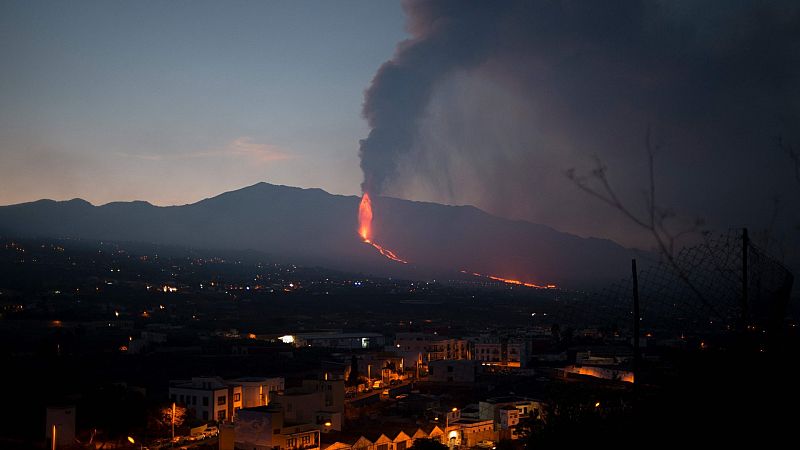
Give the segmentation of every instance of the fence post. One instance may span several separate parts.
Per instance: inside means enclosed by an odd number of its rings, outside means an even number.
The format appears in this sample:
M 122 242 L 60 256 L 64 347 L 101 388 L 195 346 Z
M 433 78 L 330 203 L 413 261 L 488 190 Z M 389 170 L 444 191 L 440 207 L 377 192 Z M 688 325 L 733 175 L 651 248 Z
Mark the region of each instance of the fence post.
M 640 354 L 640 322 L 639 301 L 638 280 L 638 276 L 636 264 L 636 259 L 632 259 L 631 263 L 632 271 L 633 306 L 633 344 L 634 350 L 633 373 L 634 377 L 633 378 L 634 387 L 638 384 L 639 372 L 638 374 Z
M 741 309 L 741 328 L 743 331 L 747 331 L 748 309 L 748 283 L 749 279 L 748 268 L 748 259 L 749 237 L 747 228 L 742 228 L 742 286 Z

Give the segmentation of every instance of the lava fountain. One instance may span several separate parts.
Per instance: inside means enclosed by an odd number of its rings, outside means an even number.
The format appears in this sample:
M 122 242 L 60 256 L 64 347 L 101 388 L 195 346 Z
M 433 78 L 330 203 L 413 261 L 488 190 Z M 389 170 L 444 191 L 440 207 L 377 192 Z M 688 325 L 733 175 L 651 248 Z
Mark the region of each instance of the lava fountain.
M 383 247 L 372 240 L 372 226 L 373 214 L 371 200 L 368 193 L 364 192 L 359 206 L 358 215 L 358 233 L 363 242 L 368 244 L 375 248 L 380 254 L 389 259 L 396 262 L 407 264 L 407 261 L 400 258 L 392 251 Z M 540 285 L 534 283 L 500 277 L 493 275 L 486 275 L 475 272 L 470 272 L 462 270 L 463 273 L 504 283 L 538 289 L 554 289 L 557 285 L 551 284 Z
M 358 233 L 363 241 L 376 249 L 385 257 L 391 260 L 405 264 L 408 262 L 398 257 L 393 251 L 384 248 L 380 245 L 372 241 L 372 221 L 373 217 L 371 201 L 368 193 L 364 192 L 359 207 L 358 215 L 359 223 Z

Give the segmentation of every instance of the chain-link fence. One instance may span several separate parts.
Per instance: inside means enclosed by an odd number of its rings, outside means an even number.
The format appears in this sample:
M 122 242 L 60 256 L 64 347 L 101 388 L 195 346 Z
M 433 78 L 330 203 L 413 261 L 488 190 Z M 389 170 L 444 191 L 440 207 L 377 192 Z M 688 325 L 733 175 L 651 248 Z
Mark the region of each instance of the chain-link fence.
M 778 326 L 783 319 L 793 280 L 792 274 L 785 266 L 749 241 L 742 229 L 720 234 L 706 234 L 701 244 L 685 248 L 672 258 L 667 257 L 638 271 L 638 286 L 640 302 L 640 332 L 644 334 L 657 332 L 674 336 L 715 334 L 739 330 L 743 327 L 762 330 L 765 334 L 772 327 Z M 633 278 L 629 277 L 598 292 L 564 298 L 554 318 L 560 326 L 576 329 L 594 328 L 621 336 L 631 336 L 633 323 Z

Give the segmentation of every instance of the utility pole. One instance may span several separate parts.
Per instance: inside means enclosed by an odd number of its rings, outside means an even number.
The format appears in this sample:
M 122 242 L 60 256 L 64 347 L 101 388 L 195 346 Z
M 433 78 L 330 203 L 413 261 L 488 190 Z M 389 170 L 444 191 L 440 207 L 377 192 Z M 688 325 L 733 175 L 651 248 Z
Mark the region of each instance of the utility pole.
M 171 422 L 172 432 L 172 440 L 174 443 L 175 433 L 175 420 L 176 408 L 176 404 L 174 401 L 172 404 Z
M 747 228 L 743 228 L 742 233 L 742 287 L 741 310 L 741 328 L 744 332 L 747 328 L 748 305 L 748 283 L 749 279 L 748 270 L 748 259 L 749 237 Z
M 636 260 L 632 258 L 632 279 L 633 301 L 633 336 L 634 358 L 633 366 L 634 378 L 633 377 L 634 388 L 638 383 L 639 374 L 640 344 L 640 319 L 639 302 L 638 279 Z

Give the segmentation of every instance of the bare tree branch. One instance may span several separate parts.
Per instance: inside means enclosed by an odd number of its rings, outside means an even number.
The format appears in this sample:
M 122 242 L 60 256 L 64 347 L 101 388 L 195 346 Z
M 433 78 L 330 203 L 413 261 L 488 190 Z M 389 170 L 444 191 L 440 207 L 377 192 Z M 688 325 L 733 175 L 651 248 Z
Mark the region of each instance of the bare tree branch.
M 651 142 L 650 132 L 648 128 L 645 143 L 648 161 L 649 188 L 646 197 L 646 209 L 643 215 L 635 214 L 631 208 L 621 201 L 611 184 L 607 175 L 607 168 L 598 157 L 595 157 L 596 167 L 587 175 L 578 175 L 574 169 L 567 170 L 566 176 L 580 189 L 614 208 L 621 213 L 634 224 L 648 232 L 652 237 L 660 256 L 673 270 L 678 277 L 684 282 L 703 304 L 716 313 L 715 309 L 704 297 L 697 287 L 692 283 L 686 270 L 679 264 L 675 252 L 676 240 L 700 231 L 703 224 L 702 219 L 696 219 L 691 226 L 681 230 L 673 231 L 668 222 L 677 216 L 671 209 L 659 207 L 657 203 L 654 163 L 654 148 Z M 800 155 L 798 155 L 798 166 L 800 169 Z

